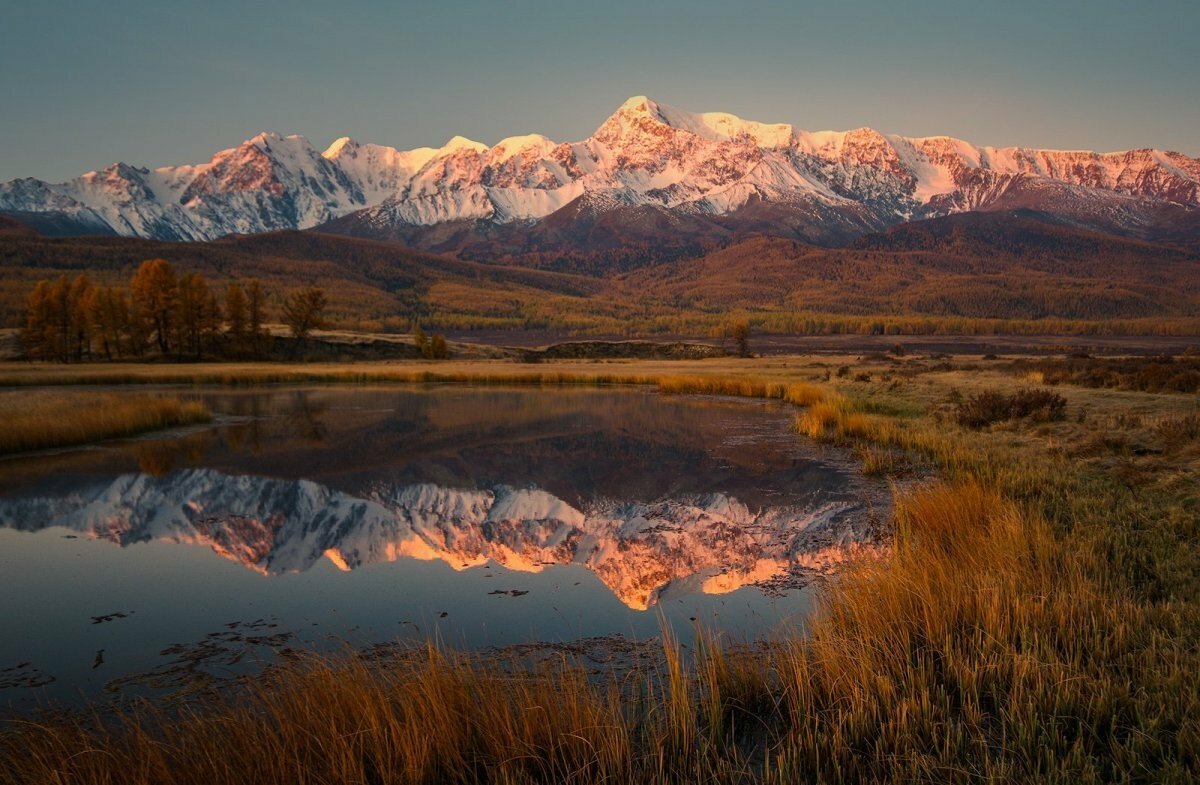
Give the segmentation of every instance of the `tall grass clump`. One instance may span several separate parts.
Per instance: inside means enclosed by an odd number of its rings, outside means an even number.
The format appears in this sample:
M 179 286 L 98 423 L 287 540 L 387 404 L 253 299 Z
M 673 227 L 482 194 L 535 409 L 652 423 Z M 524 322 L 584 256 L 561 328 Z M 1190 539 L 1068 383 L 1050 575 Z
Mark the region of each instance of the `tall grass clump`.
M 1175 681 L 1196 664 L 1157 615 L 1105 590 L 1082 552 L 1062 547 L 1039 517 L 975 482 L 921 489 L 898 500 L 894 549 L 889 558 L 855 564 L 830 585 L 808 639 L 794 642 L 779 661 L 786 680 L 790 731 L 777 759 L 779 771 L 795 781 L 933 782 L 938 781 L 1118 781 L 1143 778 L 1184 782 L 1197 760 L 1197 728 L 1187 728 L 1189 712 L 1199 706 L 1194 685 L 1175 693 Z
M 358 783 L 539 782 L 585 783 L 626 781 L 635 757 L 629 741 L 634 738 L 620 700 L 607 688 L 588 683 L 580 670 L 557 664 L 517 669 L 484 666 L 430 647 L 423 655 L 383 665 L 367 663 L 352 655 L 330 659 L 311 657 L 269 671 L 241 689 L 221 695 L 210 695 L 173 711 L 145 704 L 110 723 L 83 716 L 42 722 L 15 721 L 0 733 L 0 783 L 93 783 L 209 785 L 216 783 Z
M 211 417 L 202 403 L 165 395 L 71 392 L 35 392 L 23 391 L 0 394 L 0 420 L 5 424 L 0 430 L 0 454 L 83 444 L 104 439 L 129 436 L 145 432 L 205 421 Z
M 825 400 L 816 401 L 810 404 L 806 410 L 797 415 L 795 422 L 796 430 L 807 437 L 819 441 L 826 441 L 832 439 L 832 433 L 850 414 L 851 404 L 846 398 L 836 397 Z
M 800 382 L 789 383 L 765 381 L 757 379 L 716 375 L 710 376 L 694 376 L 668 374 L 648 377 L 663 394 L 687 394 L 714 395 L 778 400 L 796 406 L 807 407 L 838 397 L 829 390 L 817 385 Z

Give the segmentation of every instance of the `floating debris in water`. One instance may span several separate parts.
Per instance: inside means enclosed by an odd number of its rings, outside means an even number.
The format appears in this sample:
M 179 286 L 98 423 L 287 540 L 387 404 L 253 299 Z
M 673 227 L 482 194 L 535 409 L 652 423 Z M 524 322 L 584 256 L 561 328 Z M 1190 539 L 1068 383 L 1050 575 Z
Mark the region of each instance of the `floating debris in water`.
M 92 624 L 98 624 L 110 622 L 119 619 L 125 618 L 133 614 L 135 611 L 129 611 L 127 612 L 118 612 L 91 617 L 92 621 Z
M 270 658 L 268 653 L 278 653 L 294 644 L 295 638 L 292 633 L 277 631 L 254 634 L 246 633 L 265 629 L 269 630 L 277 626 L 272 620 L 258 619 L 252 622 L 237 622 L 226 624 L 227 630 L 209 633 L 204 639 L 188 643 L 174 643 L 160 651 L 160 656 L 172 658 L 162 665 L 148 671 L 125 676 L 109 681 L 104 689 L 112 694 L 134 686 L 173 693 L 173 697 L 183 697 L 190 693 L 214 687 L 237 675 L 231 669 L 244 661 L 254 670 L 253 662 L 267 663 Z
M 57 680 L 54 676 L 44 673 L 30 662 L 24 662 L 0 670 L 0 689 L 15 688 L 35 688 L 47 685 Z

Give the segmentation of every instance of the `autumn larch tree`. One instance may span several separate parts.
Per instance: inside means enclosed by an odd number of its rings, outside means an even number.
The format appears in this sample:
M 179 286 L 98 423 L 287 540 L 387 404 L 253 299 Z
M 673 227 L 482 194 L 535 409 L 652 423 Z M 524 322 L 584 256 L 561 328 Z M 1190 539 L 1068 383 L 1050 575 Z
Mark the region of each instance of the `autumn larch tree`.
M 132 297 L 138 309 L 147 321 L 159 350 L 164 354 L 170 351 L 171 346 L 173 319 L 176 303 L 178 285 L 175 273 L 170 263 L 163 259 L 154 259 L 143 261 L 131 282 Z
M 82 361 L 85 354 L 90 357 L 91 353 L 91 340 L 90 321 L 88 317 L 88 308 L 93 296 L 94 287 L 88 278 L 81 274 L 71 283 L 67 296 L 67 313 L 69 352 L 75 361 Z
M 448 359 L 450 355 L 447 343 L 443 335 L 439 334 L 434 334 L 428 343 L 428 349 L 426 356 L 430 359 Z
M 29 356 L 63 362 L 78 361 L 91 351 L 91 327 L 87 310 L 94 297 L 94 288 L 86 276 L 81 275 L 71 282 L 65 275 L 54 281 L 40 281 L 27 300 L 27 315 L 23 338 Z
M 220 321 L 220 304 L 202 274 L 188 272 L 180 278 L 177 292 L 175 322 L 177 335 L 176 348 L 181 355 L 186 353 L 198 359 L 211 348 L 219 331 Z
M 265 319 L 265 308 L 264 295 L 261 283 L 258 279 L 251 279 L 248 284 L 246 312 L 247 316 L 247 339 L 250 345 L 252 353 L 255 359 L 261 358 L 265 345 L 267 337 L 264 325 Z
M 94 339 L 99 341 L 99 348 L 106 359 L 120 358 L 128 347 L 129 319 L 129 308 L 127 298 L 123 291 L 107 286 L 92 289 L 86 308 Z
M 199 328 L 202 351 L 211 351 L 217 343 L 221 332 L 222 320 L 222 313 L 220 301 L 216 293 L 205 283 L 206 295 L 201 315 Z
M 738 357 L 749 357 L 749 352 L 748 340 L 749 338 L 749 327 L 747 322 L 743 321 L 739 321 L 732 326 L 731 330 L 731 334 L 737 348 Z
M 200 350 L 200 326 L 207 290 L 203 278 L 195 273 L 190 272 L 184 274 L 178 281 L 173 320 L 175 334 L 174 345 L 179 355 L 189 354 L 199 358 Z
M 227 288 L 225 298 L 225 313 L 228 336 L 232 353 L 239 358 L 245 355 L 247 344 L 247 302 L 245 292 L 237 282 L 231 282 Z
M 49 281 L 39 281 L 26 300 L 26 324 L 22 334 L 22 338 L 25 349 L 29 356 L 44 360 L 59 359 L 53 291 L 54 284 Z
M 299 341 L 304 341 L 312 330 L 322 328 L 325 323 L 324 315 L 327 303 L 323 290 L 317 287 L 309 287 L 291 293 L 285 300 L 283 308 L 283 321 L 289 329 L 293 338 Z

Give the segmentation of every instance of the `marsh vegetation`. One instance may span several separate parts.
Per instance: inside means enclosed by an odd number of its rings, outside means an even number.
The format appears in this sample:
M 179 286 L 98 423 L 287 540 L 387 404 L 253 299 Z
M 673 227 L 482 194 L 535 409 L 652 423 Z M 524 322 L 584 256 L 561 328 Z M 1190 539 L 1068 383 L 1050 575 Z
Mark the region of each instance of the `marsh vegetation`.
M 443 381 L 553 384 L 654 383 L 664 392 L 774 397 L 798 405 L 795 428 L 807 436 L 856 448 L 878 473 L 933 472 L 939 479 L 898 491 L 888 554 L 853 563 L 826 585 L 806 636 L 752 648 L 731 647 L 700 629 L 694 641 L 664 637 L 660 664 L 610 678 L 588 674 L 568 657 L 546 666 L 488 662 L 436 647 L 382 663 L 356 655 L 290 661 L 233 690 L 196 696 L 181 705 L 8 722 L 0 736 L 0 780 L 11 782 L 565 782 L 1040 781 L 1189 782 L 1200 767 L 1200 458 L 1199 413 L 1193 396 L 1061 385 L 1039 395 L 1054 416 L 999 418 L 968 429 L 956 421 L 959 407 L 990 390 L 1010 401 L 1032 385 L 1025 369 L 970 361 L 911 356 L 809 357 L 681 363 L 569 363 L 539 368 L 453 363 L 438 368 Z M 428 367 L 375 366 L 348 368 L 115 368 L 60 371 L 60 381 L 235 381 L 253 379 L 430 380 Z M 8 382 L 46 382 L 40 369 Z
M 104 393 L 71 391 L 21 391 L 4 391 L 0 396 L 0 420 L 5 424 L 0 431 L 0 454 L 85 444 L 106 439 L 131 436 L 150 431 L 208 421 L 210 412 L 200 403 L 173 395 Z

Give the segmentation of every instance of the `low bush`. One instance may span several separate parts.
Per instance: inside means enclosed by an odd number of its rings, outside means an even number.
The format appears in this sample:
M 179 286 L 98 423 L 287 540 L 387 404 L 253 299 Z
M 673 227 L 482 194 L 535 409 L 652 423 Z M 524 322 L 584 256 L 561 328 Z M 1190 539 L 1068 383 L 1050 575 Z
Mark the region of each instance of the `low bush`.
M 1168 445 L 1180 445 L 1200 440 L 1200 413 L 1192 413 L 1178 418 L 1170 418 L 1158 423 L 1156 430 L 1161 440 Z
M 1016 391 L 1009 399 L 1013 418 L 1031 418 L 1040 422 L 1048 422 L 1061 420 L 1065 417 L 1066 405 L 1066 400 L 1059 394 L 1047 389 L 1033 389 L 1027 388 Z
M 1047 422 L 1061 420 L 1065 417 L 1066 399 L 1051 390 L 1026 388 L 1009 395 L 993 391 L 982 392 L 958 404 L 955 411 L 955 420 L 960 426 L 976 429 L 1007 420 L 1028 418 L 1038 422 Z
M 1200 358 L 1188 355 L 1174 356 L 1110 358 L 1074 357 L 1065 360 L 1043 360 L 1034 367 L 1047 383 L 1076 385 L 1085 387 L 1104 388 L 1167 393 L 1200 393 Z

